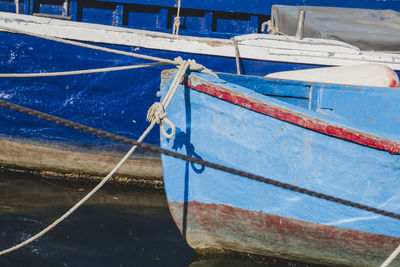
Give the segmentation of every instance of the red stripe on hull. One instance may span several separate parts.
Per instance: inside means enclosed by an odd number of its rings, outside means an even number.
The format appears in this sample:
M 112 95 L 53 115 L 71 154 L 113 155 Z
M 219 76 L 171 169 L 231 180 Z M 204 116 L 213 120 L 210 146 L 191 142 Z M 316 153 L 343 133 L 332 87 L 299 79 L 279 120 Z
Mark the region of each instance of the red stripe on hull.
M 186 206 L 182 203 L 170 202 L 169 206 L 173 217 L 181 232 L 185 229 L 186 233 L 182 233 L 190 246 L 197 251 L 209 251 L 216 253 L 226 250 L 257 255 L 277 257 L 313 263 L 353 266 L 379 266 L 386 258 L 400 244 L 400 238 L 397 238 L 331 226 L 322 225 L 259 212 L 250 211 L 219 204 L 210 204 L 191 201 Z M 400 266 L 400 258 L 397 258 L 392 266 Z
M 208 83 L 196 77 L 192 76 L 188 80 L 188 86 L 193 89 L 243 107 L 293 124 L 315 131 L 349 141 L 388 152 L 394 154 L 400 154 L 400 143 L 354 130 L 330 124 L 322 120 L 306 116 L 295 112 L 262 102 L 261 101 L 213 84 Z

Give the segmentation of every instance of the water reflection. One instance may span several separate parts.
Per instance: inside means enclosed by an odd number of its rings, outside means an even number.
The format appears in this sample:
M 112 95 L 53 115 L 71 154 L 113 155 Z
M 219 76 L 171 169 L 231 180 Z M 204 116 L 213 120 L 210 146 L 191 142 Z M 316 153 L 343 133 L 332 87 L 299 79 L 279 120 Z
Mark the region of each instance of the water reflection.
M 178 266 L 186 266 L 191 262 L 195 255 L 191 248 L 185 243 L 171 218 L 163 192 L 146 190 L 119 185 L 106 185 L 104 189 L 99 191 L 91 200 L 53 230 L 38 240 L 19 250 L 4 256 L 0 256 L 0 266 Z M 31 179 L 2 176 L 0 182 L 0 249 L 5 249 L 28 238 L 42 229 L 60 216 L 92 188 L 93 184 L 77 184 L 58 181 L 47 181 L 39 178 Z
M 171 218 L 163 191 L 147 190 L 125 185 L 108 184 L 81 208 L 49 233 L 25 247 L 4 256 L 0 256 L 0 266 L 184 266 L 199 267 L 222 266 L 273 266 L 308 266 L 273 260 L 262 262 L 228 258 L 196 258 L 194 251 L 186 244 Z M 60 216 L 87 193 L 95 185 L 92 183 L 74 183 L 62 181 L 44 179 L 39 177 L 22 177 L 18 175 L 0 174 L 0 250 L 5 249 L 30 237 L 44 228 Z

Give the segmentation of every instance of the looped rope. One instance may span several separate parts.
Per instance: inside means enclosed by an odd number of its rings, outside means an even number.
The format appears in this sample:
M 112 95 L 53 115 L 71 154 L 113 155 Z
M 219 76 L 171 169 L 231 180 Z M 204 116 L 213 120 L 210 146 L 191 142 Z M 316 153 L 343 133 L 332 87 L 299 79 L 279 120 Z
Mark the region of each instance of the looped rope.
M 178 57 L 174 59 L 174 63 L 178 66 L 181 66 L 185 63 L 183 62 L 188 62 L 190 71 L 193 71 L 205 73 L 212 75 L 217 78 L 218 78 L 217 74 L 213 72 L 213 71 L 198 63 L 193 59 L 185 60 L 181 59 L 183 58 L 179 56 L 180 57 Z
M 166 118 L 167 114 L 164 109 L 164 108 L 163 104 L 159 102 L 155 102 L 149 109 L 147 113 L 147 121 L 151 122 L 155 122 L 160 125 L 161 131 L 163 135 L 167 138 L 171 138 L 175 135 L 176 131 L 176 129 L 174 125 L 171 121 Z M 168 124 L 169 125 L 171 129 L 171 133 L 169 135 L 165 130 L 163 122 L 164 124 L 164 122 Z
M 159 102 L 155 102 L 149 109 L 147 113 L 147 121 L 152 122 L 150 121 L 154 121 L 158 124 L 160 124 L 162 121 L 167 115 L 167 113 L 165 113 L 163 105 Z
M 180 21 L 180 17 L 175 17 L 174 19 L 173 30 L 172 34 L 174 35 L 178 35 L 179 33 Z
M 264 25 L 264 23 L 262 24 L 263 28 L 262 31 L 266 30 L 265 29 L 265 25 L 269 26 L 268 27 L 267 30 L 269 34 L 274 35 L 281 35 L 286 36 L 288 35 L 284 33 L 280 31 L 279 31 L 278 27 L 274 26 L 271 20 L 268 20 Z
M 173 30 L 172 34 L 174 35 L 178 35 L 179 34 L 180 20 L 180 14 L 181 4 L 181 0 L 178 0 L 177 9 L 177 13 L 175 18 L 174 19 Z
M 178 66 L 178 70 L 175 75 L 174 79 L 169 88 L 162 102 L 155 102 L 149 109 L 147 115 L 147 120 L 153 123 L 159 124 L 161 129 L 162 134 L 167 138 L 171 138 L 176 134 L 176 129 L 174 125 L 171 121 L 166 118 L 167 114 L 165 111 L 172 99 L 178 87 L 183 81 L 187 71 L 189 69 L 192 71 L 207 73 L 218 77 L 216 74 L 202 65 L 197 63 L 195 60 L 184 60 L 180 57 L 174 58 L 174 63 Z M 169 134 L 165 131 L 164 122 L 168 124 L 171 129 L 171 133 Z

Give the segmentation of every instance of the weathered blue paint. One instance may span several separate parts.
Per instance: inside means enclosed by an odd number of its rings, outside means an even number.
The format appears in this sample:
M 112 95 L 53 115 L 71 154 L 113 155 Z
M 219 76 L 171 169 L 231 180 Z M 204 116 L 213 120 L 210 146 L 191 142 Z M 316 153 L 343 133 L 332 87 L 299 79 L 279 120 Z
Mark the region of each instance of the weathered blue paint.
M 206 90 L 210 84 L 227 91 L 230 96 L 242 94 L 252 101 L 259 101 L 315 121 L 323 121 L 330 125 L 357 131 L 360 135 L 375 136 L 396 142 L 400 141 L 400 130 L 399 111 L 400 91 L 396 89 L 315 84 L 231 75 L 220 75 L 220 79 L 203 74 L 191 73 L 188 83 L 192 87 L 181 85 L 166 111 L 177 130 L 176 136 L 170 139 L 161 136 L 161 147 L 195 157 L 344 199 L 399 213 L 400 189 L 400 156 L 391 153 L 308 129 L 286 121 L 262 114 L 254 110 L 230 103 L 224 95 L 211 96 L 197 90 L 203 86 Z M 258 212 L 311 223 L 354 230 L 400 238 L 400 229 L 398 220 L 360 210 L 233 175 L 166 156 L 162 156 L 165 189 L 175 217 L 183 219 L 177 222 L 181 229 L 192 229 L 185 236 L 194 247 L 219 244 L 201 225 L 186 225 L 185 217 L 189 213 L 190 203 L 225 205 L 246 211 Z M 235 236 L 221 221 L 217 228 L 228 236 Z M 301 103 L 294 103 L 292 99 L 305 99 L 308 90 L 309 94 L 305 101 L 317 103 L 306 107 Z M 165 72 L 162 95 L 166 93 L 171 74 Z M 324 232 L 316 233 L 315 243 L 324 242 Z M 224 216 L 211 213 L 202 215 L 200 222 L 215 216 Z M 235 240 L 243 246 L 250 245 L 246 240 Z M 182 203 L 183 209 L 176 208 L 175 203 Z M 241 217 L 236 217 L 237 224 L 241 226 Z M 266 239 L 263 246 L 268 247 L 270 243 Z M 253 230 L 239 228 L 244 232 Z M 193 221 L 196 215 L 191 212 Z

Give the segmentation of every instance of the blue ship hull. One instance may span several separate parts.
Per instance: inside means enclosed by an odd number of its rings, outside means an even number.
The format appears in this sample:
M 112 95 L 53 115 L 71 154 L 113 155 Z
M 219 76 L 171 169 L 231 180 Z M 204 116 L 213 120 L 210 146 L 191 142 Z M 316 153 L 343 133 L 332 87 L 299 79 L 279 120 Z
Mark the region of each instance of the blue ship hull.
M 396 120 L 400 95 L 398 89 L 314 84 L 221 74 L 219 80 L 209 75 L 191 73 L 186 84 L 180 85 L 166 112 L 178 131 L 171 140 L 161 136 L 161 147 L 180 153 L 318 192 L 393 212 L 399 213 L 400 142 L 399 125 Z M 311 262 L 352 266 L 378 266 L 400 244 L 400 229 L 398 220 L 234 175 L 167 156 L 162 157 L 165 190 L 173 217 L 189 245 L 200 253 L 220 253 L 232 251 L 267 256 L 274 256 Z M 166 94 L 174 71 L 163 72 L 162 95 Z M 399 258 L 392 265 L 400 264 Z

